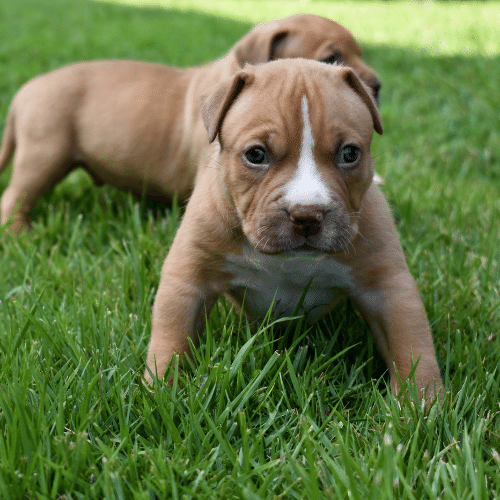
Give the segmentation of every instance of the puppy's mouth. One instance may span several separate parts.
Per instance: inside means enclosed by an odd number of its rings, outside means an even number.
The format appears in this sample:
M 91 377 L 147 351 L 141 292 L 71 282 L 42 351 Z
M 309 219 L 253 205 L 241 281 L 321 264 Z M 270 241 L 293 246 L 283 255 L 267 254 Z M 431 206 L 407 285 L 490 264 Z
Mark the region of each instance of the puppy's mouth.
M 349 213 L 343 210 L 321 210 L 297 210 L 293 211 L 281 210 L 274 214 L 263 216 L 254 224 L 247 222 L 245 232 L 249 241 L 258 251 L 268 254 L 276 254 L 289 252 L 330 253 L 337 253 L 346 250 L 351 244 L 353 237 L 357 234 L 356 223 L 352 222 Z

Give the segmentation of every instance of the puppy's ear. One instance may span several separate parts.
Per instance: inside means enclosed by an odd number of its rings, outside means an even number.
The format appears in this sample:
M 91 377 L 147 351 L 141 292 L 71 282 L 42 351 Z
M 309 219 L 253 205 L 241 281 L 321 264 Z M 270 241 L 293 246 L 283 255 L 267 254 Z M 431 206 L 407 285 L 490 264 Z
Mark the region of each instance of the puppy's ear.
M 234 101 L 246 85 L 250 84 L 253 80 L 254 76 L 245 71 L 241 71 L 234 75 L 231 79 L 227 80 L 207 93 L 201 96 L 201 113 L 203 121 L 208 133 L 209 143 L 213 142 L 220 131 L 222 123 L 227 112 Z
M 364 84 L 353 70 L 348 67 L 341 67 L 341 72 L 344 79 L 353 90 L 360 95 L 360 96 L 369 109 L 372 116 L 375 131 L 382 136 L 383 133 L 383 128 L 379 112 L 377 108 L 376 102 L 371 91 L 368 86 Z
M 255 64 L 267 62 L 276 59 L 281 46 L 288 35 L 288 30 L 280 29 L 276 22 L 259 24 L 234 46 L 234 51 L 239 65 L 243 68 L 246 63 Z

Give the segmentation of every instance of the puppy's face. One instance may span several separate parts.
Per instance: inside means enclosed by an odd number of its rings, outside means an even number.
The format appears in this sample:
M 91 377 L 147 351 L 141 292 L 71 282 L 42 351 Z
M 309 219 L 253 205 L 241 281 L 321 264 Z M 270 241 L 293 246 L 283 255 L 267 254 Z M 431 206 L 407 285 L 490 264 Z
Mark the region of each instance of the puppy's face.
M 370 145 L 374 127 L 380 134 L 382 130 L 376 106 L 367 89 L 350 69 L 324 65 L 313 61 L 296 60 L 292 61 L 277 61 L 247 69 L 234 77 L 229 88 L 216 90 L 202 105 L 202 112 L 211 140 L 219 133 L 220 151 L 220 180 L 238 215 L 244 233 L 252 245 L 261 252 L 273 254 L 295 250 L 314 250 L 331 253 L 340 251 L 348 246 L 357 232 L 359 214 L 365 193 L 373 178 L 373 164 Z
M 379 101 L 381 84 L 378 75 L 364 62 L 360 48 L 356 40 L 347 29 L 331 20 L 323 17 L 309 14 L 298 14 L 279 20 L 261 24 L 256 27 L 236 45 L 235 50 L 239 62 L 242 67 L 247 63 L 256 63 L 285 58 L 303 58 L 312 59 L 329 64 L 341 64 L 351 67 L 364 82 L 370 87 L 375 100 Z

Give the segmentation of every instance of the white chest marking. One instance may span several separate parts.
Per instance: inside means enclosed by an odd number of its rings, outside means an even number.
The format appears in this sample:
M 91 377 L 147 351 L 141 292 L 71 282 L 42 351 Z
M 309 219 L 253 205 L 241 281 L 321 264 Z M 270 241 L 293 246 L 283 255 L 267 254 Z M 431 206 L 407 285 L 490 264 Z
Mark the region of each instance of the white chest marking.
M 227 254 L 225 270 L 232 274 L 230 294 L 234 296 L 240 301 L 244 299 L 246 308 L 254 317 L 264 317 L 274 300 L 274 312 L 281 316 L 292 316 L 307 286 L 309 287 L 302 306 L 302 312 L 306 312 L 309 320 L 314 321 L 321 317 L 336 297 L 342 294 L 354 284 L 349 267 L 341 264 L 324 254 L 305 252 L 292 252 L 282 255 L 270 255 L 264 254 L 247 245 L 243 249 L 242 256 Z
M 291 206 L 298 204 L 304 205 L 321 204 L 327 204 L 330 200 L 330 194 L 328 188 L 322 179 L 314 159 L 313 150 L 315 143 L 310 122 L 307 97 L 304 95 L 302 98 L 302 109 L 303 125 L 300 155 L 295 176 L 285 185 L 284 201 Z

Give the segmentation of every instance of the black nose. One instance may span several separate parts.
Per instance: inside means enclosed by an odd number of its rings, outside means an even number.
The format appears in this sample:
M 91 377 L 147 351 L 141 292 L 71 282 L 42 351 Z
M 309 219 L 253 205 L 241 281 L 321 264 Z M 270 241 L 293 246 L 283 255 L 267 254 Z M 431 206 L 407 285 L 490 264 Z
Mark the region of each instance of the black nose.
M 319 233 L 325 214 L 325 210 L 323 208 L 316 206 L 308 206 L 298 205 L 288 210 L 288 215 L 289 219 L 293 224 L 293 229 L 296 234 L 304 237 L 313 236 Z

